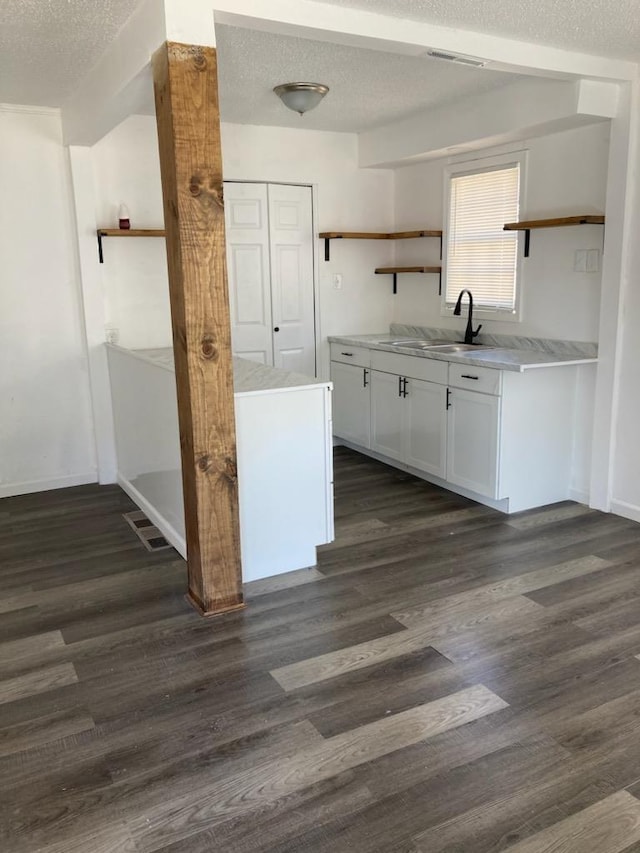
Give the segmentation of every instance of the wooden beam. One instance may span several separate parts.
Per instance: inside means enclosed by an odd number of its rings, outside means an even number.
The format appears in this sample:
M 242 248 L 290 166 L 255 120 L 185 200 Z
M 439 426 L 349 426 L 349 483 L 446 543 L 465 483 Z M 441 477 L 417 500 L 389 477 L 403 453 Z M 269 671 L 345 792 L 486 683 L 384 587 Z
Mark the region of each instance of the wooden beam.
M 240 549 L 233 381 L 228 290 L 226 272 L 221 145 L 219 120 L 216 49 L 168 42 L 153 56 L 153 68 L 166 236 L 182 462 L 188 567 L 188 599 L 205 616 L 243 607 Z

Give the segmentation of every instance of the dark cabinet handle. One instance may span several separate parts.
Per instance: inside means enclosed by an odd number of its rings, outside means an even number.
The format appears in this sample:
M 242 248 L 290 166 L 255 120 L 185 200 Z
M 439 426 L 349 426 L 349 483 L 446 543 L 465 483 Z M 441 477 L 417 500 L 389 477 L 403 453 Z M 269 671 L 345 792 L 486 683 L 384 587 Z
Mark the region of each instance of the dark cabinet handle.
M 353 357 L 353 353 L 351 352 L 341 352 L 341 355 L 349 357 Z
M 368 385 L 368 375 L 369 371 L 367 369 L 363 369 L 363 386 L 365 389 Z
M 275 327 L 274 328 L 274 332 L 279 332 L 280 330 L 281 329 L 277 326 Z
M 475 380 L 479 380 L 479 376 L 477 376 L 466 374 L 461 374 L 461 378 Z
M 399 376 L 398 379 L 398 396 L 401 397 L 402 397 L 402 377 Z
M 450 400 L 451 394 L 451 390 L 447 387 L 446 394 L 446 409 L 448 410 L 451 406 Z
M 407 378 L 403 378 L 403 396 L 405 399 L 408 395 L 407 386 L 408 388 L 408 382 Z

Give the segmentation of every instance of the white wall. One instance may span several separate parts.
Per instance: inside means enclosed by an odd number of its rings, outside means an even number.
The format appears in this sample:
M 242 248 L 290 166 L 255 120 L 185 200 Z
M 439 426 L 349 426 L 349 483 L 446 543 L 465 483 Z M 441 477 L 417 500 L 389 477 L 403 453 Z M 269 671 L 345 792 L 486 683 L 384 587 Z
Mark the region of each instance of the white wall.
M 117 330 L 121 346 L 137 348 L 170 346 L 171 330 L 165 240 L 157 238 L 139 238 L 133 239 L 105 238 L 103 242 L 104 262 L 100 267 L 106 300 L 105 323 Z M 118 227 L 118 208 L 122 202 L 129 208 L 131 228 L 163 228 L 162 194 L 155 118 L 144 116 L 131 116 L 97 143 L 92 149 L 97 223 L 102 227 Z
M 80 292 L 76 268 L 69 172 L 66 153 L 61 142 L 61 121 L 56 111 L 1 106 L 0 111 L 0 185 L 3 189 L 0 216 L 0 257 L 3 263 L 0 278 L 0 397 L 2 404 L 0 419 L 0 497 L 94 481 L 96 471 L 85 345 L 82 327 Z
M 602 226 L 537 230 L 531 233 L 530 258 L 522 260 L 522 321 L 518 323 L 483 320 L 483 332 L 588 341 L 597 341 L 600 297 L 600 273 L 574 273 L 574 256 L 577 249 L 603 248 Z M 528 151 L 527 182 L 521 219 L 545 218 L 583 213 L 602 213 L 605 208 L 609 125 L 601 123 L 534 139 L 516 147 Z M 396 227 L 400 230 L 420 227 L 441 228 L 443 212 L 443 170 L 448 160 L 437 160 L 396 169 Z M 394 321 L 445 328 L 462 328 L 460 320 L 442 317 L 436 276 L 406 275 L 399 278 L 399 293 L 395 303 Z M 397 246 L 397 262 L 439 264 L 437 240 L 412 240 Z M 501 149 L 486 149 L 475 156 L 489 156 Z
M 358 169 L 356 135 L 268 127 L 222 124 L 223 170 L 224 179 L 314 184 L 317 219 L 314 230 L 393 230 L 393 171 Z M 101 268 L 107 296 L 107 321 L 119 329 L 121 345 L 133 347 L 169 346 L 171 337 L 164 241 L 152 239 L 105 239 L 104 244 L 105 262 Z M 316 241 L 319 282 L 320 338 L 339 333 L 385 331 L 392 319 L 393 305 L 390 276 L 375 276 L 374 267 L 391 264 L 393 245 L 379 241 L 332 241 L 330 262 L 325 263 L 323 241 Z M 98 217 L 100 225 L 116 227 L 118 205 L 123 200 L 130 209 L 132 227 L 162 227 L 162 206 L 155 118 L 133 115 L 93 147 Z M 332 274 L 343 274 L 342 290 L 332 288 Z M 322 346 L 322 369 L 328 372 L 328 347 Z
M 633 120 L 629 155 L 632 166 L 627 186 L 629 213 L 629 232 L 625 240 L 626 250 L 623 254 L 621 308 L 618 327 L 618 344 L 619 348 L 617 386 L 614 393 L 617 404 L 614 409 L 613 473 L 611 487 L 611 505 L 613 511 L 640 522 L 640 442 L 638 436 L 638 426 L 640 422 L 640 304 L 639 270 L 640 260 L 640 169 L 638 163 L 640 148 L 640 123 L 638 119 L 640 99 L 640 84 L 636 83 L 630 110 Z

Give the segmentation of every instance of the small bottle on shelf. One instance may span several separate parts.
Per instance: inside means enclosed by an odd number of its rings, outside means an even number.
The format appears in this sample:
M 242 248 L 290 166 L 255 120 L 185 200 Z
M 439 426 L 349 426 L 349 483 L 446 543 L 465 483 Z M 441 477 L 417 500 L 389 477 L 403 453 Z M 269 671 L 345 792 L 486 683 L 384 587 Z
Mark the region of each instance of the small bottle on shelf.
M 124 230 L 130 230 L 130 225 L 129 210 L 125 204 L 120 204 L 118 213 L 119 225 L 119 229 Z

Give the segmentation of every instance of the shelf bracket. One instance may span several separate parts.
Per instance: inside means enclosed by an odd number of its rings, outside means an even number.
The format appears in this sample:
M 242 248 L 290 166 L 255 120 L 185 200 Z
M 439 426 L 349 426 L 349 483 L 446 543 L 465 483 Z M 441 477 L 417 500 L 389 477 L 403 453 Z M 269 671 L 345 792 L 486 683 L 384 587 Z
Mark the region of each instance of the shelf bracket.
M 393 289 L 392 291 L 394 295 L 397 294 L 397 273 L 393 272 Z
M 442 271 L 440 270 L 439 274 L 438 272 L 439 278 L 439 284 L 438 295 L 441 295 L 442 293 Z
M 524 234 L 525 235 L 524 240 L 524 257 L 527 258 L 529 257 L 530 249 L 530 229 L 525 229 Z
M 330 245 L 331 239 L 342 239 L 341 235 L 331 237 L 324 237 L 324 258 L 325 262 L 330 261 Z
M 439 239 L 440 247 L 440 260 L 442 260 L 443 254 L 443 236 L 441 232 Z
M 104 263 L 103 252 L 102 237 L 102 233 L 99 229 L 97 232 L 98 251 L 99 259 L 99 263 L 102 264 Z

